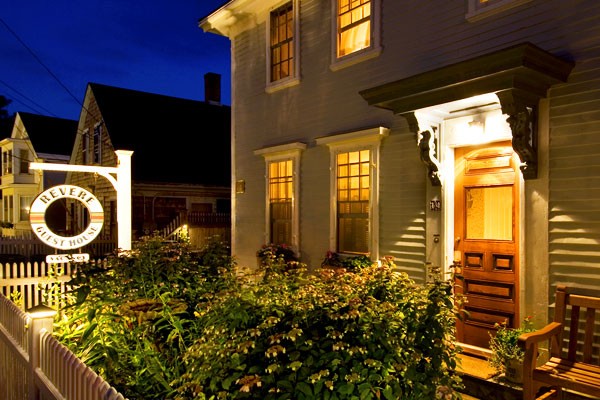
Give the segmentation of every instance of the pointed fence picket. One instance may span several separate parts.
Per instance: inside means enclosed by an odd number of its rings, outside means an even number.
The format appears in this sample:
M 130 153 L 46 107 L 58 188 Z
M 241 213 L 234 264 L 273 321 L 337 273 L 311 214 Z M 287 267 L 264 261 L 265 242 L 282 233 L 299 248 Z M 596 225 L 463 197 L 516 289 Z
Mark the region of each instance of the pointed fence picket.
M 5 296 L 0 293 L 0 398 L 7 400 L 63 400 L 67 399 L 88 400 L 125 400 L 124 396 L 118 392 L 80 360 L 67 348 L 52 336 L 52 328 L 55 311 L 45 306 L 36 306 L 26 313 Z

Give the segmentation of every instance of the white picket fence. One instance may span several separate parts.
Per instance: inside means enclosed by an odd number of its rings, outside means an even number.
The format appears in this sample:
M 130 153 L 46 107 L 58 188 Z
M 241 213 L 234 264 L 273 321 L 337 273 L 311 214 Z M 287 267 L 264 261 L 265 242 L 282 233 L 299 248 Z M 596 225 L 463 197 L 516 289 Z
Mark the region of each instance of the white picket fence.
M 82 362 L 69 350 L 51 335 L 55 311 L 41 302 L 60 303 L 60 291 L 51 291 L 49 297 L 43 294 L 44 284 L 64 291 L 64 284 L 74 267 L 67 263 L 59 275 L 43 263 L 19 263 L 0 265 L 0 286 L 2 290 L 0 297 L 0 400 L 125 400 L 124 396 L 118 392 Z M 20 290 L 26 312 L 6 296 Z

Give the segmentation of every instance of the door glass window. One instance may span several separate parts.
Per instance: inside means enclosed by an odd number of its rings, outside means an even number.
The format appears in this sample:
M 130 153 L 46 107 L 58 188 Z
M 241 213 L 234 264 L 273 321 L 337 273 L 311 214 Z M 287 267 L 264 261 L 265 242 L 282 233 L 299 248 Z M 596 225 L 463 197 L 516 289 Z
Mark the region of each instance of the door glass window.
M 513 240 L 513 186 L 480 187 L 465 188 L 466 210 L 466 235 L 468 239 L 507 240 Z

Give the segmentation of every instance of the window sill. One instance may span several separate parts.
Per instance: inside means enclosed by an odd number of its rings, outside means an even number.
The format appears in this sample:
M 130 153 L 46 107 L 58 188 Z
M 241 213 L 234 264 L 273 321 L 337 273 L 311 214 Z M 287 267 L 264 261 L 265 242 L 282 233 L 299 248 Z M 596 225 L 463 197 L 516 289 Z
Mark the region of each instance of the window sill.
M 265 89 L 266 93 L 272 93 L 294 86 L 299 85 L 300 81 L 300 77 L 291 77 L 268 83 Z
M 330 68 L 333 71 L 337 71 L 345 68 L 359 63 L 379 56 L 382 51 L 381 47 L 371 47 L 336 59 L 331 63 Z

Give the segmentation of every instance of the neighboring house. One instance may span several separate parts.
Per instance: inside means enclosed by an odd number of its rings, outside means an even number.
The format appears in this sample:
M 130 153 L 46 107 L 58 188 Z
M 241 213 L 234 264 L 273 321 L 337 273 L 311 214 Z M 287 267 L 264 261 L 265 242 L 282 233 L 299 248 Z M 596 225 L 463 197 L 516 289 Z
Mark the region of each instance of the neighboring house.
M 168 226 L 179 227 L 179 215 L 191 212 L 212 214 L 219 213 L 230 213 L 230 107 L 220 103 L 220 76 L 216 74 L 205 74 L 206 97 L 205 102 L 172 97 L 93 83 L 88 84 L 79 123 L 79 133 L 72 148 L 70 164 L 116 167 L 116 150 L 132 150 L 132 226 L 134 238 L 162 230 Z M 69 172 L 67 182 L 90 190 L 103 204 L 105 221 L 101 238 L 116 239 L 117 230 L 116 209 L 116 191 L 106 178 L 89 173 Z M 72 231 L 80 231 L 88 222 L 88 214 L 80 202 L 73 202 L 70 206 L 70 217 L 68 223 Z
M 17 112 L 15 118 L 11 136 L 0 141 L 2 169 L 0 188 L 2 208 L 0 220 L 4 222 L 6 226 L 13 225 L 11 229 L 2 229 L 4 236 L 22 236 L 31 233 L 29 217 L 29 207 L 33 199 L 44 190 L 56 185 L 63 184 L 67 175 L 63 172 L 49 171 L 34 171 L 29 168 L 29 162 L 43 162 L 68 164 L 70 151 L 77 132 L 77 121 L 45 116 L 22 112 Z M 47 211 L 46 218 L 48 225 L 57 233 L 64 233 L 66 217 L 64 203 L 58 201 Z
M 547 321 L 555 285 L 564 284 L 600 291 L 600 45 L 600 3 L 596 1 L 530 0 L 448 0 L 407 2 L 384 0 L 231 0 L 198 23 L 203 30 L 230 37 L 233 94 L 232 107 L 233 178 L 237 185 L 233 203 L 232 250 L 241 265 L 253 265 L 256 251 L 266 242 L 285 242 L 294 246 L 304 263 L 317 268 L 328 250 L 348 255 L 368 254 L 374 259 L 392 255 L 397 266 L 420 283 L 432 278 L 439 269 L 447 277 L 455 264 L 466 280 L 460 284 L 467 297 L 470 316 L 458 326 L 458 341 L 477 350 L 486 347 L 495 322 L 507 320 L 511 327 L 530 314 L 540 323 Z

